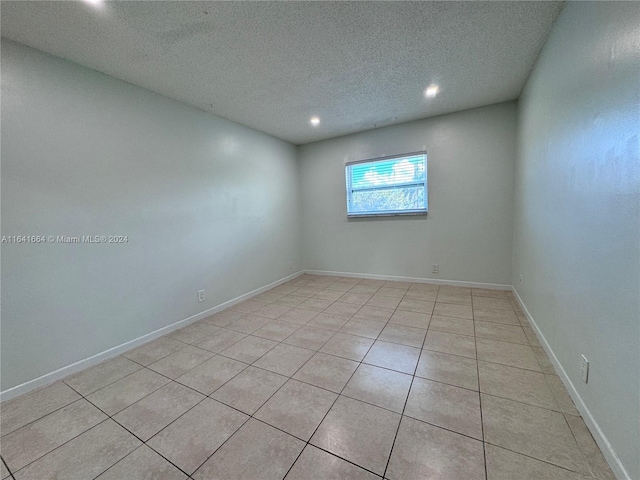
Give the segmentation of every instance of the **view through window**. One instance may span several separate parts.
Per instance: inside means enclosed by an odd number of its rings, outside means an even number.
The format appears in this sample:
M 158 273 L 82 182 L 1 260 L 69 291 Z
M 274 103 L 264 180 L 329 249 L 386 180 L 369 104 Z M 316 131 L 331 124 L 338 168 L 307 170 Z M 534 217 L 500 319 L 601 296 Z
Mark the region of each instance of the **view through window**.
M 347 213 L 349 217 L 381 215 L 426 214 L 428 207 L 427 182 L 427 164 L 426 153 L 422 152 L 349 163 L 345 167 L 347 198 Z

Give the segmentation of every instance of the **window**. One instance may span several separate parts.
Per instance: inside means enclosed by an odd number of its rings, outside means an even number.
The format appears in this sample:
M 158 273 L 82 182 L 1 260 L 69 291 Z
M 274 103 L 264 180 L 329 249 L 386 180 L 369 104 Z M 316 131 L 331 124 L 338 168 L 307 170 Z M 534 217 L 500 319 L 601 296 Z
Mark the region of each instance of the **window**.
M 428 209 L 427 180 L 427 167 L 426 152 L 421 152 L 348 163 L 345 168 L 347 197 L 347 217 L 386 215 L 426 214 Z

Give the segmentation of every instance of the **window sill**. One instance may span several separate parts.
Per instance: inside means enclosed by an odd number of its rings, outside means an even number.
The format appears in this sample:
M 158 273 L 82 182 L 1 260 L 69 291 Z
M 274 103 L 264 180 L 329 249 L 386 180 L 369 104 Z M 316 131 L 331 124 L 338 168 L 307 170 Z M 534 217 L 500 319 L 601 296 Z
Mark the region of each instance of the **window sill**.
M 427 216 L 428 211 L 421 211 L 417 212 L 410 212 L 388 213 L 378 213 L 356 214 L 348 214 L 347 219 L 369 218 L 388 217 L 414 216 Z

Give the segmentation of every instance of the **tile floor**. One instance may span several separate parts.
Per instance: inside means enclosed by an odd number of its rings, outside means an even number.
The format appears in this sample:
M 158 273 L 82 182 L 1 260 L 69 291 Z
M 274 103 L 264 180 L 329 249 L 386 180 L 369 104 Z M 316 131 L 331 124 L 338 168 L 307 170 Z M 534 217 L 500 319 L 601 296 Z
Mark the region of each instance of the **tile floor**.
M 559 480 L 614 479 L 613 475 L 526 320 L 509 292 L 457 287 L 304 275 L 233 307 L 51 385 L 1 404 L 1 479 L 85 479 L 187 479 L 336 479 Z

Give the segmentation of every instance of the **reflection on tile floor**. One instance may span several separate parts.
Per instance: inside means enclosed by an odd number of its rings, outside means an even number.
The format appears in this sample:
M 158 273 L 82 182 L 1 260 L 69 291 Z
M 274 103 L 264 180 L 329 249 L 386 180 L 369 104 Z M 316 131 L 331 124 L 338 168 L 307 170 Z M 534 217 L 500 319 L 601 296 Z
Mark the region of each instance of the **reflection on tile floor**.
M 510 292 L 414 283 L 304 275 L 224 311 L 60 381 L 1 404 L 1 480 L 48 479 L 236 479 L 240 480 L 299 479 L 505 479 L 615 479 Z

